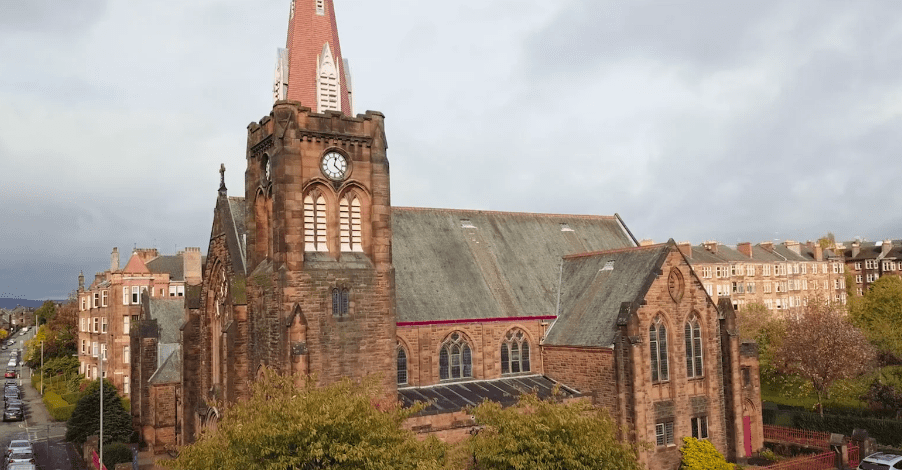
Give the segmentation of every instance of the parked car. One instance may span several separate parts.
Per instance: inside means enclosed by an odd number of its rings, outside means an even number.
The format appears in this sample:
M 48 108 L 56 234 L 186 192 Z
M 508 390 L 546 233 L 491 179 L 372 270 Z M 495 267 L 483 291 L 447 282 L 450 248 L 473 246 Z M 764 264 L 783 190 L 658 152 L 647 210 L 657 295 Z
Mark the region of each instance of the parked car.
M 5 378 L 11 378 L 13 379 L 17 377 L 17 374 L 15 370 L 10 370 L 8 369 L 5 373 Z
M 879 470 L 902 469 L 902 455 L 878 452 L 870 455 L 863 459 L 859 464 L 857 468 L 859 470 Z
M 5 409 L 3 413 L 3 421 L 22 421 L 24 418 L 24 412 L 22 408 L 17 406 L 12 406 Z M 15 453 L 10 456 L 23 455 L 31 455 L 29 454 L 17 454 Z
M 29 440 L 23 440 L 12 440 L 9 445 L 6 451 L 7 456 L 14 452 L 25 453 L 33 453 L 33 449 L 32 445 Z
M 21 390 L 17 388 L 9 387 L 4 388 L 4 400 L 8 400 L 12 398 L 17 399 L 21 399 Z
M 19 462 L 17 463 L 12 463 L 8 465 L 6 470 L 36 470 L 36 467 L 34 463 Z
M 34 454 L 31 452 L 23 453 L 17 452 L 13 452 L 7 459 L 7 465 L 18 463 L 29 463 L 34 464 L 35 462 Z M 4 420 L 6 415 L 4 414 Z
M 10 407 L 17 406 L 23 409 L 24 411 L 24 403 L 20 400 L 22 399 L 15 399 L 11 398 L 6 401 L 5 406 L 4 408 L 8 408 Z

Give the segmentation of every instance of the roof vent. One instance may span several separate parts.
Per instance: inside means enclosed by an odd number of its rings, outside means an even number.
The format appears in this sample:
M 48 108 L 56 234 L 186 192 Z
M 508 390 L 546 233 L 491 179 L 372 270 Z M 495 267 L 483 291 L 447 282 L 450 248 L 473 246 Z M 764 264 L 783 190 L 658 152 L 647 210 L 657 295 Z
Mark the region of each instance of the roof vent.
M 560 226 L 561 232 L 572 232 L 575 231 L 571 228 L 570 228 L 569 224 L 565 223 L 560 223 Z
M 614 260 L 610 260 L 606 262 L 604 266 L 600 271 L 611 271 L 613 270 L 615 261 Z
M 470 219 L 462 219 L 460 220 L 461 226 L 461 228 L 471 228 L 475 229 L 476 227 L 471 221 Z

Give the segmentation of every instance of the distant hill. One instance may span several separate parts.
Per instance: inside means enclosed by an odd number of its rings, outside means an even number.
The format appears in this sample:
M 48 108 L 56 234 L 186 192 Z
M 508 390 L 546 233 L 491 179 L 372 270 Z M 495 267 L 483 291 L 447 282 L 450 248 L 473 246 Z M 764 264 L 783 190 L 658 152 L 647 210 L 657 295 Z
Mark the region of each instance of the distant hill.
M 16 299 L 18 298 L 0 298 L 0 308 L 5 309 L 13 309 L 19 306 L 34 308 L 38 308 L 42 305 L 44 301 L 42 300 Z

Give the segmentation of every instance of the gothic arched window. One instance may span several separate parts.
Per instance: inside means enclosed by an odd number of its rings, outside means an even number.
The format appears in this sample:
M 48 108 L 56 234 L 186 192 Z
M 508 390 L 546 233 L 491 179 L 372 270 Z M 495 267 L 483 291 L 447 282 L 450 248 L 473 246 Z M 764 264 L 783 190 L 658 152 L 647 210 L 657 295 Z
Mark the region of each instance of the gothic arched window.
M 338 288 L 333 288 L 332 293 L 332 310 L 333 316 L 340 317 L 347 316 L 349 313 L 349 289 L 345 288 L 342 289 Z
M 407 356 L 406 352 L 399 342 L 397 346 L 397 385 L 404 385 L 408 383 L 407 362 Z
M 501 345 L 501 374 L 525 372 L 530 372 L 530 351 L 528 339 L 523 331 L 519 329 L 513 329 L 507 332 L 506 336 Z
M 310 251 L 323 252 L 328 251 L 328 247 L 326 239 L 326 202 L 324 197 L 319 194 L 308 194 L 304 199 L 304 229 L 305 251 Z
M 666 327 L 659 316 L 649 327 L 649 338 L 652 382 L 660 382 L 669 380 L 668 354 L 667 351 L 667 336 Z
M 450 335 L 442 345 L 439 355 L 440 380 L 456 379 L 472 377 L 472 357 L 471 348 L 460 333 L 456 332 Z
M 340 200 L 340 239 L 342 252 L 358 252 L 362 251 L 361 238 L 361 206 L 359 198 L 352 194 L 344 197 Z
M 684 329 L 686 352 L 687 377 L 691 378 L 696 377 L 701 377 L 704 375 L 703 368 L 703 362 L 702 343 L 699 323 L 697 317 L 693 316 L 691 319 L 685 323 Z

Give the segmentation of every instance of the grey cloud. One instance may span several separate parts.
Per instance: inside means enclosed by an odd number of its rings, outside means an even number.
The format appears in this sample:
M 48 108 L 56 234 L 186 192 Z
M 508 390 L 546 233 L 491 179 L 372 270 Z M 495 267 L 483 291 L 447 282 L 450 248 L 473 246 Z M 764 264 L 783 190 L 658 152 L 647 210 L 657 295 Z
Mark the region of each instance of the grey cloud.
M 52 35 L 67 34 L 77 31 L 85 31 L 96 21 L 101 17 L 108 7 L 106 0 L 89 0 L 69 1 L 47 0 L 29 0 L 27 1 L 5 1 L 0 4 L 0 31 L 13 32 L 22 32 L 32 34 L 48 34 Z M 23 44 L 26 49 L 28 44 Z

